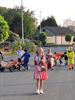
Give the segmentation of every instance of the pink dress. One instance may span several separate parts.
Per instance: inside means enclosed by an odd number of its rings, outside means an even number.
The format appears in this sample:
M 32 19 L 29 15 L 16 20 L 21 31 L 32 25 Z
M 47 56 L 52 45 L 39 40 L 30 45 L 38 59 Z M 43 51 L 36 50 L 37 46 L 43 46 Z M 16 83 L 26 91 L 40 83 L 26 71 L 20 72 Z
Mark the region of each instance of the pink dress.
M 37 79 L 44 80 L 48 79 L 47 71 L 38 71 L 38 67 L 40 66 L 37 62 L 38 58 L 37 54 L 34 58 L 34 79 L 37 80 Z M 48 67 L 46 65 L 46 61 L 44 56 L 43 59 L 42 59 L 44 63 L 43 66 L 46 67 Z
M 48 69 L 52 69 L 52 68 L 54 64 L 52 63 L 54 63 L 53 60 L 54 62 L 53 55 L 52 53 L 47 53 L 46 56 L 47 65 Z

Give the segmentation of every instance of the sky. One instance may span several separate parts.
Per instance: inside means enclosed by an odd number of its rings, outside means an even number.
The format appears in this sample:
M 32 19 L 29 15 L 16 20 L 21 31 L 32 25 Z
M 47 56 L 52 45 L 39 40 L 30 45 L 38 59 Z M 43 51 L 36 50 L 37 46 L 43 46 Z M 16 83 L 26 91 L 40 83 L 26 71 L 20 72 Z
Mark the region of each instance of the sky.
M 62 26 L 63 24 L 63 20 L 66 19 L 70 18 L 71 20 L 75 21 L 75 0 L 23 0 L 23 5 L 25 8 L 25 10 L 28 9 L 31 11 L 34 11 L 35 15 L 35 16 L 38 20 L 38 24 L 40 21 L 40 10 L 41 12 L 41 20 L 47 18 L 48 16 L 51 17 L 49 16 L 54 16 L 57 23 L 57 24 Z M 17 5 L 18 6 L 20 7 L 21 5 L 21 0 L 0 0 L 0 6 L 5 7 L 12 8 Z

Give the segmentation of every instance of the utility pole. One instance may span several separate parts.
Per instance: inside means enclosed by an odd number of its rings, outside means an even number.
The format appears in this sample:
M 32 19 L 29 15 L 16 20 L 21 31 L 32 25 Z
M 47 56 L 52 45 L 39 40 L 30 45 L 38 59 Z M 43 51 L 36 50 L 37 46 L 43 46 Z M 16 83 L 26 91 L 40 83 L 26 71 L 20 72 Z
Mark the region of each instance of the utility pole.
M 21 10 L 22 22 L 22 41 L 24 44 L 24 31 L 23 20 L 23 0 L 21 0 Z
M 40 34 L 41 32 L 41 10 L 40 12 Z

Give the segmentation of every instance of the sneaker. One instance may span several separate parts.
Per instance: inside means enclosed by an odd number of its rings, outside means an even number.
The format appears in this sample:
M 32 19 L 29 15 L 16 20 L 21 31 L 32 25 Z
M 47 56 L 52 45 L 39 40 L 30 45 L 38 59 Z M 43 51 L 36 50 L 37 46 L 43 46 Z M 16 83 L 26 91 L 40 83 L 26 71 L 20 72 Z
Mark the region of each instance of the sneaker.
M 53 69 L 52 67 L 51 72 Z
M 40 92 L 38 88 L 36 91 L 37 94 L 40 94 Z
M 40 93 L 43 94 L 43 90 L 41 88 Z

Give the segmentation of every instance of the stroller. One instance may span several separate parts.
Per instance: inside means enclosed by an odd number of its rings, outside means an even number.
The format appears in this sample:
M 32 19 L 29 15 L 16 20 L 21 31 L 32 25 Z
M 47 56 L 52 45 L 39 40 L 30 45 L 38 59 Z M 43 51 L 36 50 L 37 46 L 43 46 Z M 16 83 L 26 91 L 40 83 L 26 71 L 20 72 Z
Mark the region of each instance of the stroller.
M 1 61 L 0 67 L 0 71 L 3 72 L 4 72 L 5 69 L 9 69 L 10 72 L 13 72 L 15 70 L 13 69 L 18 69 L 19 71 L 18 61 L 16 60 L 11 59 L 8 61 Z

